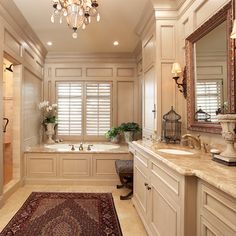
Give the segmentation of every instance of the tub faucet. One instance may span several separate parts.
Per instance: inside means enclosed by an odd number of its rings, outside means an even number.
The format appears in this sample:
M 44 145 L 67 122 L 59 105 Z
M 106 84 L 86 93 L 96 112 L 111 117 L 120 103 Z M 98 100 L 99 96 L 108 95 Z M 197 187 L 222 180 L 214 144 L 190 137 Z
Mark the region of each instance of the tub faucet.
M 201 150 L 201 141 L 199 137 L 200 137 L 200 135 L 196 137 L 196 136 L 190 134 L 186 134 L 182 136 L 182 141 L 185 140 L 191 140 L 193 144 L 193 148 L 198 149 L 196 150 Z
M 81 141 L 79 148 L 80 151 L 83 151 L 83 143 Z

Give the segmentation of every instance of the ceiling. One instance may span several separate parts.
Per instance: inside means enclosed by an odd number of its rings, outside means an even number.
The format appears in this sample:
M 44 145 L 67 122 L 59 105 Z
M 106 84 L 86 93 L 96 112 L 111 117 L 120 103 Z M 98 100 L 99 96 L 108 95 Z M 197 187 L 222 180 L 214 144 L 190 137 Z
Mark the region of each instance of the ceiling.
M 152 7 L 150 0 L 98 0 L 99 6 L 99 10 L 101 17 L 101 21 L 97 24 L 96 19 L 92 19 L 92 23 L 84 30 L 80 29 L 78 31 L 78 39 L 72 39 L 72 30 L 69 29 L 65 21 L 61 25 L 56 19 L 53 25 L 50 20 L 52 12 L 52 0 L 41 0 L 35 1 L 17 0 L 13 0 L 30 25 L 49 52 L 64 52 L 87 53 L 132 53 L 136 47 L 139 41 L 139 38 L 135 32 L 135 29 L 144 13 L 144 10 Z M 120 42 L 119 46 L 114 47 L 112 43 L 116 40 Z M 52 46 L 47 45 L 48 41 L 54 42 Z

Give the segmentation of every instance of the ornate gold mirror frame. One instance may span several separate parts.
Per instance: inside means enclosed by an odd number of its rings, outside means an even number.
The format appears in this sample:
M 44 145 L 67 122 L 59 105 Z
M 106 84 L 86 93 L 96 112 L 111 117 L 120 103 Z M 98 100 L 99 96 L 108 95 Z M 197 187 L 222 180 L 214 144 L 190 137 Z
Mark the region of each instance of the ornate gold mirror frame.
M 226 5 L 218 12 L 189 36 L 186 40 L 186 64 L 187 72 L 186 70 L 187 80 L 187 126 L 189 130 L 204 132 L 213 133 L 220 133 L 221 129 L 220 124 L 215 122 L 198 122 L 195 118 L 195 80 L 194 76 L 195 72 L 194 63 L 194 44 L 208 33 L 225 21 L 227 26 L 226 33 L 227 31 L 227 68 L 228 94 L 227 98 L 228 102 L 228 111 L 232 113 L 235 112 L 235 69 L 234 46 L 234 40 L 230 39 L 230 34 L 232 30 L 233 16 L 233 6 L 232 1 Z

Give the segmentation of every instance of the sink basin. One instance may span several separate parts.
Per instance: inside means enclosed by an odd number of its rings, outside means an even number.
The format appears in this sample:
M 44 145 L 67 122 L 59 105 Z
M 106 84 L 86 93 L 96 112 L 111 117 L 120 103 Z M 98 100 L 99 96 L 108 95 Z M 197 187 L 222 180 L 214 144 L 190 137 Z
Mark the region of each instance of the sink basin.
M 176 149 L 160 149 L 156 150 L 158 151 L 169 154 L 184 155 L 192 155 L 195 154 L 189 151 L 182 150 Z

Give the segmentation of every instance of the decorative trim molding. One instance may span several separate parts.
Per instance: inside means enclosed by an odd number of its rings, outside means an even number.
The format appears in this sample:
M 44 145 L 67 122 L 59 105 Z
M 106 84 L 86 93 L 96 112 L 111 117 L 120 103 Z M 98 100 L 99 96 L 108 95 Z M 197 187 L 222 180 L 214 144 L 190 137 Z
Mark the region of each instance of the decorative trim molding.
M 132 63 L 136 63 L 136 59 L 133 53 L 104 53 L 84 54 L 80 53 L 62 52 L 49 52 L 46 57 L 45 62 L 46 64 L 55 63 L 75 63 L 79 62 L 84 63 L 115 63 L 113 62 L 120 63 L 128 62 Z
M 231 2 L 230 2 L 214 15 L 186 39 L 186 51 L 187 73 L 187 128 L 190 130 L 203 132 L 214 133 L 221 133 L 221 128 L 219 123 L 198 122 L 194 119 L 195 113 L 195 96 L 194 73 L 195 75 L 194 66 L 194 60 L 193 56 L 194 44 L 195 43 L 209 32 L 222 23 L 226 20 L 227 24 L 227 33 L 228 43 L 227 47 L 228 55 L 228 66 L 227 70 L 228 84 L 228 96 L 229 106 L 230 112 L 235 112 L 235 87 L 234 68 L 235 64 L 234 53 L 234 41 L 230 37 L 230 33 L 232 29 L 233 13 L 232 15 L 233 7 Z
M 1 1 L 0 6 L 0 14 L 7 23 L 11 25 L 11 26 L 20 36 L 21 37 L 31 46 L 38 55 L 42 54 L 44 58 L 47 54 L 47 50 L 37 36 L 22 14 L 18 9 L 14 2 L 9 0 L 10 1 Z

